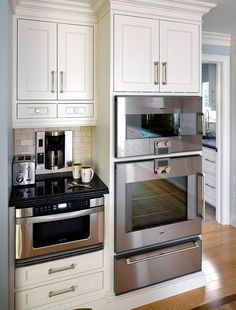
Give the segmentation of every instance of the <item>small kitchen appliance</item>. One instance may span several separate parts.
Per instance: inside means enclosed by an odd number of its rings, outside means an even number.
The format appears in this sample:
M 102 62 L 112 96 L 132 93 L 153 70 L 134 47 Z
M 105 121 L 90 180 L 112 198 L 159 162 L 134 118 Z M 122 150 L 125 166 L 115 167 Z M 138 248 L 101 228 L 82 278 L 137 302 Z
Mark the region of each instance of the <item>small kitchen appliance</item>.
M 26 154 L 27 155 L 18 155 L 14 156 L 13 163 L 13 179 L 12 177 L 13 186 L 22 185 L 27 185 L 34 184 L 35 182 L 35 156 Z
M 50 132 L 49 131 L 45 132 L 36 132 L 36 166 L 37 170 L 42 170 L 47 169 L 51 170 L 60 169 L 66 167 L 71 166 L 72 162 L 72 131 L 54 131 Z

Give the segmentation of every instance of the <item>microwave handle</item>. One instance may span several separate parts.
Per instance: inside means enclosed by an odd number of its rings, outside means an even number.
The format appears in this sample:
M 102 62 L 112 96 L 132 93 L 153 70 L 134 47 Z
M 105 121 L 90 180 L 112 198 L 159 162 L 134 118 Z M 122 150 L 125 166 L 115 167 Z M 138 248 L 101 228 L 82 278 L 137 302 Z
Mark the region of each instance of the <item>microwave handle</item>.
M 70 219 L 78 217 L 80 217 L 93 214 L 96 213 L 103 212 L 104 210 L 104 206 L 101 206 L 93 208 L 72 212 L 68 212 L 60 214 L 53 215 L 39 216 L 24 218 L 20 218 L 16 219 L 16 223 L 17 225 L 26 224 L 31 224 L 49 222 L 53 222 L 57 221 Z
M 205 219 L 205 185 L 205 174 L 203 173 L 199 173 L 197 174 L 198 182 L 198 191 L 199 195 L 197 195 L 197 215 L 203 219 L 204 221 Z M 201 180 L 199 183 L 199 179 Z

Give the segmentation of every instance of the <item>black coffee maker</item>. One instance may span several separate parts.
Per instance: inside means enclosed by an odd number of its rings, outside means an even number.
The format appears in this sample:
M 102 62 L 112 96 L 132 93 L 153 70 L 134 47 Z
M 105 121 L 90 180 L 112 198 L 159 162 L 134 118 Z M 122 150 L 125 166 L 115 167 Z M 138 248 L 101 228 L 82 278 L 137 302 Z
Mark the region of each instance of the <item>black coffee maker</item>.
M 53 131 L 51 132 L 45 132 L 45 168 L 48 169 L 59 169 L 64 167 L 65 159 L 64 161 L 65 147 L 65 132 L 63 131 Z

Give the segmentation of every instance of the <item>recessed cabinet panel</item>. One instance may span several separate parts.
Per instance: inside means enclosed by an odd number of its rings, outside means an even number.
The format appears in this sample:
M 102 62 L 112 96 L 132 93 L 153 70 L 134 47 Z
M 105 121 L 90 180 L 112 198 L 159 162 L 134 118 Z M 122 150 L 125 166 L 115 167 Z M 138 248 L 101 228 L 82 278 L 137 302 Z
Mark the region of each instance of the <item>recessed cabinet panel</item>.
M 199 26 L 195 25 L 180 23 L 165 21 L 160 21 L 160 44 L 161 74 L 161 84 L 160 88 L 161 92 L 199 92 Z
M 58 97 L 59 99 L 70 100 L 82 99 L 87 100 L 93 100 L 93 31 L 93 27 L 70 25 L 66 25 L 58 24 L 58 76 L 59 74 L 58 83 L 58 90 L 59 88 Z
M 55 56 L 56 54 L 56 24 L 53 23 L 23 20 L 18 20 L 18 95 L 18 100 L 33 100 L 56 99 L 57 95 L 56 84 L 56 75 L 57 61 Z
M 135 17 L 116 15 L 115 18 L 115 30 L 114 53 L 114 91 L 137 91 L 141 90 L 146 91 L 153 91 L 153 89 L 159 90 L 159 86 L 157 83 L 157 79 L 158 79 L 156 70 L 158 70 L 156 62 L 159 58 L 159 21 L 155 20 Z

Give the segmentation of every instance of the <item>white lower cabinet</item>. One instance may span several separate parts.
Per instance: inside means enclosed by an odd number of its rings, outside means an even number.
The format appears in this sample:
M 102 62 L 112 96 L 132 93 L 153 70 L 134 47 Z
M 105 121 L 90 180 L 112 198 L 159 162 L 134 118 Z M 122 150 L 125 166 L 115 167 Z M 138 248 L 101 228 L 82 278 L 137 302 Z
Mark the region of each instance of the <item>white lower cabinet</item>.
M 15 281 L 15 310 L 24 310 L 33 309 L 38 310 L 49 309 L 66 310 L 81 309 L 78 307 L 82 307 L 90 308 L 90 303 L 93 310 L 98 310 L 103 309 L 99 306 L 104 302 L 103 300 L 97 301 L 96 298 L 97 293 L 100 297 L 103 292 L 103 255 L 101 251 L 90 253 L 31 266 L 16 268 Z
M 215 207 L 216 205 L 216 153 L 215 149 L 207 148 L 208 147 L 203 147 L 203 162 L 202 164 L 203 168 L 203 172 L 205 175 L 205 201 L 211 205 Z

